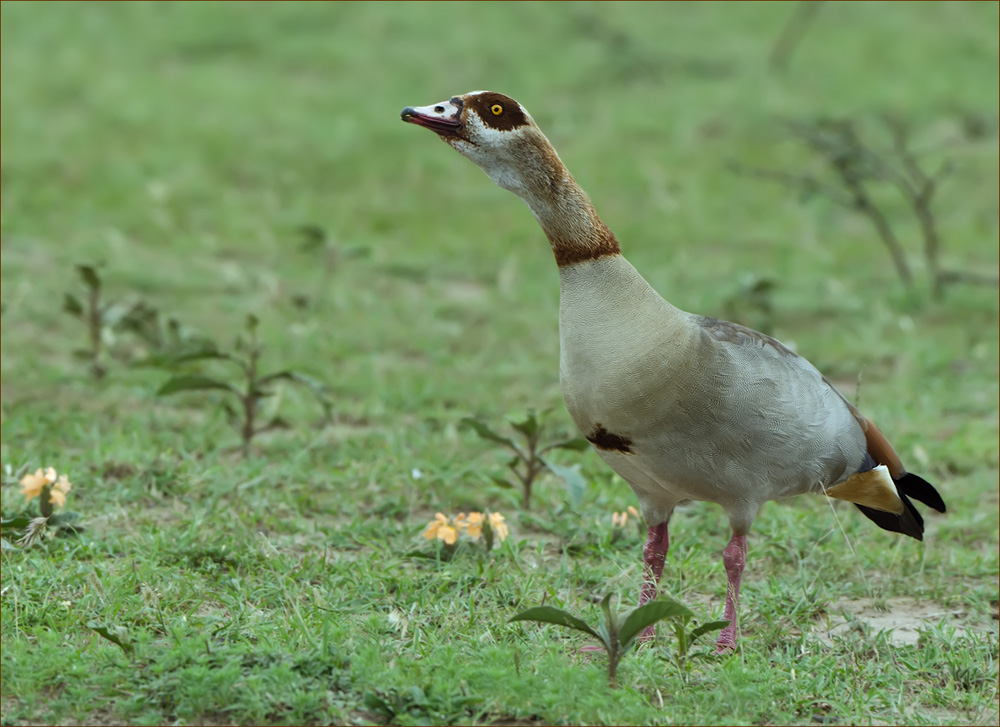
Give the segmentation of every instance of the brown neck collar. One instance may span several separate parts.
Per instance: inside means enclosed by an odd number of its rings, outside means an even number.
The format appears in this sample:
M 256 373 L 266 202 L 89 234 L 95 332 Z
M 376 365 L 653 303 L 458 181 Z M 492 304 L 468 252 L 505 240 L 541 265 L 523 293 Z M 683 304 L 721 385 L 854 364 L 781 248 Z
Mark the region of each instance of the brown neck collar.
M 561 267 L 610 255 L 620 254 L 619 242 L 599 217 L 589 198 L 558 158 L 553 152 L 543 178 L 528 186 L 521 195 L 531 209 L 550 242 L 557 264 Z
M 558 232 L 546 228 L 545 232 L 550 242 L 557 265 L 563 267 L 610 255 L 620 255 L 620 248 L 617 239 L 594 212 L 592 226 L 586 229 L 586 234 L 568 237 Z
M 561 267 L 620 253 L 619 244 L 614 235 L 601 220 L 588 197 L 569 172 L 550 143 L 539 130 L 525 135 L 519 141 L 519 153 L 513 156 L 517 162 L 516 174 L 504 175 L 498 169 L 492 176 L 499 185 L 513 191 L 527 203 L 549 240 L 557 263 Z M 517 184 L 509 183 L 509 177 L 515 177 Z

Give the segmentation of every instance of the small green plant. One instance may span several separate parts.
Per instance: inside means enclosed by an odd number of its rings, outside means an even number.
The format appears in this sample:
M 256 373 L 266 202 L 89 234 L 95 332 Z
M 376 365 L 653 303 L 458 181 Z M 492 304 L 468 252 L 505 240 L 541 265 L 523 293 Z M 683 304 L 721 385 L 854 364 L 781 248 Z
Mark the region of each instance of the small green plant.
M 195 362 L 213 360 L 230 364 L 239 371 L 242 380 L 237 382 L 204 374 L 200 371 L 177 374 L 164 383 L 157 392 L 158 396 L 198 390 L 217 390 L 231 395 L 237 400 L 238 408 L 225 401 L 223 405 L 231 424 L 239 431 L 241 438 L 241 449 L 244 456 L 249 455 L 252 440 L 256 435 L 269 430 L 289 426 L 284 419 L 274 415 L 267 423 L 259 424 L 261 400 L 274 394 L 272 386 L 278 382 L 285 381 L 305 387 L 315 394 L 317 402 L 323 407 L 325 419 L 330 419 L 332 406 L 326 387 L 320 382 L 296 371 L 284 370 L 268 374 L 261 374 L 260 363 L 263 348 L 257 337 L 258 319 L 251 313 L 246 320 L 246 338 L 237 337 L 233 352 L 221 351 L 213 344 L 163 360 L 163 364 L 175 368 L 184 368 Z
M 315 264 L 314 268 L 319 272 L 315 292 L 311 294 L 304 290 L 305 286 L 300 287 L 291 297 L 291 302 L 296 308 L 305 309 L 322 305 L 327 293 L 332 287 L 335 274 L 349 261 L 369 257 L 372 248 L 364 245 L 343 245 L 331 236 L 325 228 L 318 224 L 306 223 L 296 227 L 295 232 L 300 239 L 299 251 L 305 255 L 311 256 Z
M 694 659 L 708 657 L 712 652 L 707 651 L 691 652 L 691 648 L 700 637 L 706 634 L 719 631 L 729 625 L 730 621 L 724 620 L 712 621 L 700 625 L 696 625 L 689 630 L 688 625 L 694 618 L 694 613 L 681 603 L 674 602 L 676 606 L 668 616 L 669 624 L 675 635 L 676 645 L 673 654 L 674 662 L 685 683 Z
M 119 359 L 134 359 L 138 356 L 140 364 L 152 365 L 183 353 L 205 349 L 210 342 L 185 328 L 174 318 L 165 318 L 158 309 L 142 299 L 108 302 L 103 299 L 103 283 L 96 265 L 79 264 L 75 266 L 87 292 L 83 300 L 69 292 L 64 295 L 63 310 L 83 322 L 87 329 L 88 347 L 74 350 L 75 357 L 89 362 L 92 375 L 99 380 L 107 373 L 106 358 L 110 356 Z M 139 343 L 138 352 L 132 347 L 120 347 L 119 333 L 130 333 Z
M 211 341 L 182 325 L 175 317 L 164 317 L 158 309 L 140 300 L 133 305 L 118 325 L 119 329 L 133 334 L 140 343 L 142 351 L 138 356 L 137 364 L 148 366 L 160 365 L 184 354 L 206 350 L 213 345 Z
M 567 439 L 550 444 L 542 445 L 545 411 L 540 415 L 531 409 L 522 421 L 510 420 L 510 426 L 525 440 L 520 446 L 511 438 L 498 434 L 481 420 L 469 417 L 460 420 L 483 439 L 495 442 L 512 451 L 515 455 L 506 463 L 522 488 L 524 509 L 529 511 L 533 484 L 539 475 L 547 470 L 564 480 L 573 505 L 577 507 L 582 499 L 585 483 L 577 468 L 558 465 L 546 459 L 545 454 L 556 449 L 585 450 L 590 448 L 590 443 L 582 437 Z M 504 476 L 492 476 L 493 481 L 500 487 L 511 488 L 515 486 Z
M 601 603 L 605 621 L 594 629 L 583 620 L 561 609 L 549 606 L 538 606 L 517 614 L 510 621 L 533 621 L 564 626 L 590 635 L 596 638 L 608 656 L 608 679 L 611 687 L 617 687 L 617 669 L 622 658 L 646 628 L 666 618 L 673 621 L 675 633 L 683 633 L 683 640 L 679 638 L 679 647 L 683 648 L 686 656 L 687 650 L 694 639 L 706 632 L 723 628 L 729 622 L 713 622 L 697 628 L 689 635 L 686 631 L 686 624 L 692 615 L 691 611 L 678 602 L 671 599 L 657 599 L 637 608 L 620 613 L 612 609 L 610 604 L 611 594 L 606 594 Z M 679 622 L 682 626 L 681 631 L 676 630 Z
M 471 721 L 471 715 L 478 713 L 484 701 L 483 697 L 470 692 L 467 683 L 457 681 L 396 686 L 381 685 L 364 691 L 362 701 L 365 708 L 373 714 L 376 723 L 394 725 L 431 724 L 463 724 Z
M 23 513 L 0 521 L 0 528 L 6 533 L 13 531 L 16 535 L 20 535 L 16 543 L 24 547 L 29 547 L 39 542 L 46 534 L 55 535 L 61 532 L 74 534 L 83 529 L 72 524 L 81 518 L 78 512 L 55 513 L 55 508 L 64 506 L 72 486 L 66 474 L 59 475 L 53 467 L 43 469 L 39 468 L 33 473 L 25 474 L 20 480 L 21 493 L 29 503 L 34 497 L 39 497 L 39 515 L 33 517 L 29 514 Z M 3 547 L 9 547 L 9 543 L 5 538 Z
M 88 347 L 74 351 L 76 357 L 89 362 L 92 375 L 97 379 L 103 378 L 107 371 L 105 360 L 107 350 L 115 341 L 117 331 L 128 328 L 134 318 L 143 316 L 154 310 L 142 301 L 132 302 L 116 302 L 110 303 L 103 300 L 103 284 L 96 265 L 77 264 L 76 269 L 86 290 L 84 301 L 69 292 L 64 294 L 63 310 L 83 322 L 87 329 Z
M 109 336 L 113 322 L 109 306 L 101 302 L 102 282 L 95 266 L 78 264 L 76 269 L 87 291 L 86 304 L 70 292 L 64 294 L 63 310 L 84 322 L 87 328 L 89 348 L 74 351 L 75 356 L 89 361 L 92 375 L 99 380 L 106 374 L 106 368 L 102 362 L 104 343 Z

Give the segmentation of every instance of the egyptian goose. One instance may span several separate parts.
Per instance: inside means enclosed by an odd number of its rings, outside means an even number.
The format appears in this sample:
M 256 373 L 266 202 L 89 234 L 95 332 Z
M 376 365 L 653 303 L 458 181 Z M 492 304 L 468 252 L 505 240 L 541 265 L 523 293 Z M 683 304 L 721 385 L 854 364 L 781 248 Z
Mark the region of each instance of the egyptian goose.
M 649 531 L 643 548 L 644 576 L 640 604 L 655 597 L 668 548 L 668 523 L 676 506 L 689 501 L 709 501 L 723 506 L 734 534 L 722 554 L 729 582 L 723 619 L 730 621 L 717 638 L 718 653 L 736 648 L 738 592 L 747 552 L 747 533 L 763 503 L 808 492 L 852 502 L 879 527 L 923 540 L 923 522 L 910 497 L 944 513 L 945 503 L 931 484 L 906 470 L 888 441 L 814 366 L 774 338 L 733 323 L 684 312 L 664 300 L 620 253 L 619 244 L 525 108 L 507 95 L 479 90 L 429 106 L 403 108 L 401 120 L 433 130 L 441 139 L 481 168 L 496 184 L 525 200 L 548 238 L 560 273 L 560 378 L 566 406 L 574 422 L 609 466 L 632 485 Z

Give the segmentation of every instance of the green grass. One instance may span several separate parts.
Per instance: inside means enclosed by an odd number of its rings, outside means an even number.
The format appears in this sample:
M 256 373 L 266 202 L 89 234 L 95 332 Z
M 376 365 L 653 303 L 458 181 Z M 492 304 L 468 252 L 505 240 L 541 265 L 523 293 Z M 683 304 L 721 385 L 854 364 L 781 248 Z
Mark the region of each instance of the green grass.
M 998 301 L 996 289 L 958 285 L 935 304 L 904 207 L 887 199 L 920 281 L 905 292 L 866 222 L 839 208 L 730 171 L 730 162 L 800 171 L 814 162 L 781 128 L 782 120 L 846 114 L 869 124 L 888 109 L 912 122 L 920 149 L 957 164 L 935 206 L 950 266 L 994 273 L 997 265 L 998 8 L 997 3 L 825 4 L 783 75 L 770 72 L 765 59 L 794 6 L 783 4 L 330 4 L 4 3 L 2 7 L 2 445 L 4 517 L 25 510 L 14 475 L 22 467 L 54 466 L 74 481 L 67 508 L 83 514 L 84 533 L 2 551 L 2 718 L 4 723 L 474 723 L 995 724 L 997 719 L 998 457 Z M 557 275 L 543 236 L 523 205 L 426 132 L 399 123 L 399 109 L 479 88 L 508 92 L 529 107 L 641 272 L 675 305 L 721 316 L 747 274 L 773 279 L 774 328 L 862 404 L 911 466 L 936 484 L 950 507 L 946 517 L 930 517 L 924 544 L 878 530 L 849 507 L 807 497 L 766 507 L 751 533 L 741 612 L 742 648 L 730 659 L 698 661 L 686 685 L 673 665 L 669 639 L 624 658 L 617 690 L 608 689 L 602 657 L 579 653 L 583 637 L 506 619 L 544 601 L 597 619 L 599 597 L 612 588 L 627 606 L 639 592 L 641 540 L 631 528 L 612 542 L 610 516 L 635 501 L 628 487 L 589 453 L 561 452 L 558 462 L 581 465 L 589 490 L 575 511 L 557 479 L 542 479 L 531 514 L 519 510 L 519 494 L 490 483 L 505 459 L 457 422 L 475 414 L 495 424 L 532 408 L 552 408 L 553 434 L 571 432 L 557 386 Z M 325 426 L 311 397 L 288 386 L 269 404 L 296 426 L 260 436 L 249 459 L 212 396 L 154 397 L 167 373 L 128 364 L 143 353 L 124 336 L 101 383 L 71 353 L 87 343 L 84 329 L 60 309 L 64 291 L 78 291 L 76 263 L 100 263 L 109 299 L 139 298 L 228 347 L 249 312 L 259 316 L 266 371 L 292 367 L 328 382 L 336 420 Z M 719 617 L 726 584 L 719 553 L 729 536 L 721 509 L 703 503 L 676 513 L 663 588 L 708 621 Z M 488 554 L 468 544 L 443 561 L 419 534 L 435 512 L 504 512 L 512 537 Z M 935 613 L 909 644 L 853 615 L 861 598 L 907 619 L 915 601 Z M 130 653 L 86 627 L 91 621 L 122 630 Z M 326 231 L 326 249 L 303 247 L 303 224 Z

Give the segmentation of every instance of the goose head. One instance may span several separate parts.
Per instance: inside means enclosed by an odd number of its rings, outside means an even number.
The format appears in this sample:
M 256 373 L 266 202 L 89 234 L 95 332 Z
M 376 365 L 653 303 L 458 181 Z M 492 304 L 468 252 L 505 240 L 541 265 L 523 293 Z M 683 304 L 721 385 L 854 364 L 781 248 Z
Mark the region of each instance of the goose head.
M 552 191 L 568 174 L 551 145 L 525 108 L 515 100 L 503 94 L 489 91 L 475 91 L 427 106 L 407 107 L 401 111 L 401 120 L 433 130 L 440 138 L 478 166 L 499 186 L 515 193 L 527 200 Z

